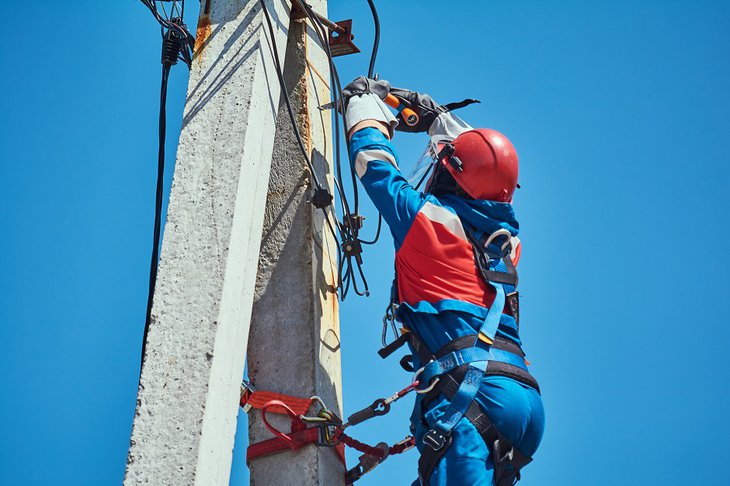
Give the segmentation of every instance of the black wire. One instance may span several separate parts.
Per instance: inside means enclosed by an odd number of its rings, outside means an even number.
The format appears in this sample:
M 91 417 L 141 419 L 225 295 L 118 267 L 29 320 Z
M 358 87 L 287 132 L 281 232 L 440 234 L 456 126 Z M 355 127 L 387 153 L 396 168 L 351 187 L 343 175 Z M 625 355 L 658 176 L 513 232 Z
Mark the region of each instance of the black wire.
M 152 253 L 150 263 L 148 294 L 145 325 L 144 329 L 141 358 L 143 362 L 145 356 L 147 339 L 151 320 L 151 314 L 157 276 L 161 230 L 161 219 L 163 199 L 165 158 L 166 120 L 166 105 L 169 77 L 171 66 L 164 63 L 162 70 L 162 77 L 160 95 L 160 104 L 158 134 L 158 157 L 154 224 Z
M 375 28 L 374 41 L 370 61 L 368 73 L 368 78 L 373 78 L 374 74 L 375 67 L 375 63 L 379 47 L 380 35 L 380 23 L 378 14 L 375 6 L 373 0 L 367 0 L 373 17 L 374 25 Z
M 285 103 L 294 132 L 300 149 L 311 174 L 313 183 L 316 189 L 322 189 L 322 186 L 318 178 L 314 167 L 303 142 L 302 136 L 297 124 L 293 109 L 291 105 L 289 92 L 284 79 L 276 42 L 275 35 L 270 15 L 263 0 L 259 0 L 261 5 L 270 35 L 276 74 L 279 81 Z M 324 206 L 322 210 L 329 229 L 336 241 L 338 240 L 337 234 L 329 220 L 329 214 Z M 340 233 L 344 232 L 342 226 L 335 217 L 335 225 Z M 338 285 L 341 277 L 338 274 Z M 338 258 L 340 249 L 338 245 Z
M 314 185 L 316 189 L 321 189 L 322 187 L 308 153 L 305 147 L 302 136 L 299 130 L 290 100 L 289 92 L 284 79 L 282 67 L 278 54 L 278 50 L 275 38 L 275 33 L 268 9 L 266 7 L 264 0 L 259 0 L 265 17 L 270 35 L 275 66 L 276 73 L 284 96 L 284 100 L 290 117 L 295 134 L 297 142 L 304 157 L 311 174 Z
M 328 39 L 327 30 L 311 8 L 306 2 L 300 2 L 313 26 L 316 34 L 327 56 L 329 68 L 333 86 L 330 91 L 334 108 L 334 124 L 335 132 L 334 136 L 335 142 L 335 166 L 336 184 L 342 204 L 343 220 L 347 220 L 352 214 L 350 210 L 348 201 L 344 191 L 344 184 L 342 178 L 340 151 L 340 138 L 339 134 L 340 122 L 340 112 L 342 115 L 342 121 L 343 127 L 345 126 L 344 119 L 346 109 L 343 100 L 337 96 L 341 91 L 341 87 L 337 70 L 334 63 Z M 357 196 L 355 196 L 355 203 L 357 206 Z
M 358 263 L 357 267 L 362 281 L 364 286 L 364 289 L 361 293 L 358 289 L 355 278 L 353 280 L 353 289 L 357 295 L 362 296 L 368 296 L 370 295 L 368 283 L 361 265 Z
M 379 47 L 380 35 L 380 25 L 379 16 L 373 0 L 367 0 L 373 17 L 374 27 L 374 39 L 368 72 L 368 77 L 373 79 L 375 68 L 375 63 Z M 379 239 L 381 233 L 382 221 L 382 214 L 378 213 L 378 220 L 376 234 L 372 241 L 360 240 L 362 244 L 369 245 L 375 244 Z
M 328 58 L 332 84 L 331 94 L 333 99 L 335 132 L 335 184 L 338 190 L 342 202 L 343 220 L 351 223 L 355 221 L 350 210 L 344 190 L 341 174 L 339 123 L 339 112 L 343 115 L 342 123 L 345 128 L 344 117 L 346 113 L 343 100 L 336 95 L 341 91 L 341 87 L 338 74 L 329 45 L 327 32 L 325 27 L 306 2 L 301 2 L 306 14 L 313 25 L 315 31 L 326 53 Z M 354 256 L 350 254 L 340 261 L 338 273 L 342 282 L 340 289 L 340 299 L 344 301 L 347 295 L 350 284 L 354 279 L 352 260 Z M 342 246 L 353 244 L 357 237 L 358 229 L 355 224 L 344 225 L 343 231 Z M 357 212 L 357 187 L 352 173 L 353 191 L 355 202 L 355 212 Z M 359 259 L 355 258 L 356 264 L 360 267 Z
M 161 26 L 163 41 L 163 63 L 160 90 L 159 116 L 158 127 L 158 155 L 154 223 L 152 249 L 149 274 L 147 306 L 141 353 L 141 363 L 145 362 L 146 346 L 151 320 L 151 314 L 158 270 L 162 219 L 162 210 L 164 190 L 165 153 L 166 131 L 166 108 L 169 79 L 171 68 L 179 57 L 190 68 L 192 47 L 194 39 L 182 22 L 182 16 L 174 21 L 160 15 L 154 2 L 149 0 L 140 0 L 151 11 Z M 171 13 L 173 16 L 178 2 L 174 2 L 171 9 Z M 171 40 L 180 42 L 173 42 L 173 52 L 169 51 Z M 184 0 L 181 2 L 184 9 Z M 174 53 L 177 47 L 178 52 Z M 166 32 L 170 35 L 169 39 Z

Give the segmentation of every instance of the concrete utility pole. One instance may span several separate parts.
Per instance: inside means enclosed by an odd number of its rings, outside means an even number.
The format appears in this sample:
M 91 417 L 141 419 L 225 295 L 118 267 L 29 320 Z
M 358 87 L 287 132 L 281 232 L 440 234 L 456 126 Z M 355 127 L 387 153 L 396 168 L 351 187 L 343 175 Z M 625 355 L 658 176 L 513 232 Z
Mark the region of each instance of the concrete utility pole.
M 264 215 L 280 90 L 271 55 L 271 45 L 258 0 L 203 0 L 197 36 L 196 54 L 191 73 L 155 295 L 124 484 L 185 485 L 228 485 L 241 379 L 243 372 Z M 289 1 L 266 0 L 276 28 L 276 39 L 283 58 L 289 22 Z M 286 339 L 280 335 L 271 339 Z
M 322 212 L 308 202 L 312 189 L 305 161 L 298 146 L 285 105 L 280 103 L 260 259 L 248 354 L 249 375 L 256 387 L 299 397 L 320 396 L 330 408 L 341 416 L 341 381 L 337 286 L 337 244 L 328 230 Z M 332 160 L 331 112 L 323 112 L 316 107 L 328 102 L 330 97 L 327 57 L 310 24 L 292 15 L 287 46 L 285 80 L 303 137 L 320 179 L 332 192 L 332 176 L 328 160 Z M 307 446 L 295 452 L 288 451 L 250 461 L 251 484 L 256 486 L 327 485 L 344 484 L 344 467 L 332 448 Z M 272 434 L 263 427 L 259 412 L 253 410 L 250 415 L 249 436 L 252 443 L 271 438 Z M 267 418 L 283 430 L 289 430 L 290 419 L 269 414 Z M 317 13 L 326 13 L 326 0 L 308 0 Z

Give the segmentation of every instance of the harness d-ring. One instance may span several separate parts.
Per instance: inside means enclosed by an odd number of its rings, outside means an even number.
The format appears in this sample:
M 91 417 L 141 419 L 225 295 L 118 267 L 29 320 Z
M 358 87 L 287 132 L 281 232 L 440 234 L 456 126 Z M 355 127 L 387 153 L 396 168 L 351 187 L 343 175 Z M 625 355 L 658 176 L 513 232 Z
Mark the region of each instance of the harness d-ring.
M 506 236 L 507 238 L 506 242 L 501 246 L 501 250 L 504 251 L 510 243 L 511 245 L 512 234 L 506 229 L 503 228 L 499 230 L 492 233 L 483 246 L 486 250 L 494 240 L 500 236 Z
M 433 382 L 425 389 L 414 388 L 414 391 L 419 394 L 424 394 L 429 392 L 434 389 L 434 388 L 438 383 L 440 381 L 440 377 L 437 376 Z M 418 383 L 418 378 L 425 368 L 425 366 L 416 371 L 414 375 L 412 383 Z

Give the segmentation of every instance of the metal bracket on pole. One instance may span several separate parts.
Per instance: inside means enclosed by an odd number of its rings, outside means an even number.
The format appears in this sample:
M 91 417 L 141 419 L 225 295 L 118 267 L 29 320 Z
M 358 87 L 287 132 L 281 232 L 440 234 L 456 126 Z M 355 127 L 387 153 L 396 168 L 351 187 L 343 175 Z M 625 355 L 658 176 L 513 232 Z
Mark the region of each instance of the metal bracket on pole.
M 357 53 L 361 52 L 354 43 L 354 36 L 352 33 L 352 19 L 334 22 L 313 10 L 312 11 L 317 18 L 328 30 L 328 37 L 330 49 L 333 57 Z M 307 18 L 305 10 L 301 3 L 302 0 L 292 0 L 292 18 L 298 20 Z
M 335 25 L 341 28 L 339 29 L 329 31 L 329 39 L 330 49 L 333 57 L 357 53 L 361 52 L 354 43 L 354 36 L 352 33 L 352 19 L 338 22 Z

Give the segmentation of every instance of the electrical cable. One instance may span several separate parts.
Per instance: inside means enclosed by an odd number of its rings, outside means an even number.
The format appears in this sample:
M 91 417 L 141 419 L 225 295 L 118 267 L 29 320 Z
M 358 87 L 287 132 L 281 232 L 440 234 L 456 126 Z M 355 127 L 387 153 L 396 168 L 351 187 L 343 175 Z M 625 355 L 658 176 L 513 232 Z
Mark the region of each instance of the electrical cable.
M 158 154 L 155 199 L 155 208 L 152 249 L 149 274 L 147 306 L 141 353 L 141 363 L 143 363 L 146 352 L 146 346 L 151 320 L 151 314 L 158 270 L 164 188 L 165 151 L 166 133 L 166 108 L 169 79 L 171 67 L 181 60 L 190 67 L 192 56 L 192 47 L 194 39 L 183 22 L 182 15 L 184 11 L 184 0 L 178 5 L 178 0 L 173 0 L 169 16 L 163 4 L 163 15 L 158 11 L 154 2 L 149 0 L 140 0 L 144 5 L 150 9 L 161 26 L 162 32 L 162 73 L 160 93 L 158 132 Z
M 163 200 L 164 182 L 165 154 L 166 126 L 166 105 L 169 76 L 171 68 L 170 64 L 164 64 L 162 70 L 162 76 L 160 96 L 159 126 L 158 137 L 158 158 L 154 223 L 152 253 L 150 263 L 148 293 L 145 327 L 144 326 L 142 349 L 142 358 L 144 358 L 146 349 L 146 345 L 151 319 L 151 314 L 158 267 L 160 238 L 161 234 L 161 217 Z
M 291 105 L 289 92 L 283 77 L 283 70 L 278 53 L 278 49 L 275 38 L 275 33 L 269 12 L 265 4 L 264 0 L 259 0 L 266 20 L 271 39 L 273 58 L 275 64 L 275 68 L 286 105 L 298 145 L 305 159 L 307 165 L 310 171 L 313 182 L 316 189 L 321 189 L 322 187 L 308 153 L 305 147 L 301 133 L 296 122 L 296 118 Z
M 342 202 L 343 221 L 350 223 L 342 225 L 344 229 L 341 245 L 344 249 L 350 248 L 355 250 L 343 254 L 346 261 L 341 261 L 339 268 L 340 279 L 342 283 L 340 290 L 340 299 L 344 300 L 352 283 L 356 293 L 360 295 L 369 295 L 368 282 L 364 281 L 365 291 L 361 293 L 355 284 L 352 260 L 354 258 L 360 274 L 363 275 L 360 256 L 361 248 L 358 233 L 357 219 L 350 210 L 344 191 L 340 157 L 339 114 L 343 115 L 342 122 L 344 127 L 345 106 L 343 100 L 337 96 L 341 91 L 339 75 L 333 61 L 326 28 L 306 2 L 300 2 L 308 18 L 312 23 L 315 31 L 327 55 L 332 81 L 331 93 L 335 109 L 333 113 L 335 130 L 335 183 Z M 351 171 L 352 176 L 355 213 L 357 213 L 357 187 L 355 183 L 354 176 Z
M 276 43 L 274 30 L 270 15 L 263 0 L 259 0 L 268 27 L 271 43 L 276 74 L 279 81 L 285 103 L 298 145 L 301 151 L 311 175 L 313 184 L 316 191 L 321 191 L 324 189 L 317 175 L 310 157 L 305 147 L 301 133 L 297 124 L 293 109 L 291 105 L 290 95 L 283 76 L 283 72 L 278 52 L 278 48 Z M 326 206 L 318 207 L 323 211 L 326 222 L 329 229 L 336 242 L 338 237 L 330 221 Z M 335 225 L 342 237 L 343 231 L 342 226 L 335 217 Z M 338 247 L 338 258 L 342 260 L 339 245 Z M 342 277 L 338 274 L 338 287 Z
M 369 6 L 373 17 L 375 33 L 374 31 L 374 39 L 368 72 L 368 78 L 373 78 L 374 74 L 375 67 L 375 63 L 379 47 L 380 35 L 380 23 L 378 14 L 375 6 L 373 0 L 367 0 Z
M 368 72 L 368 78 L 373 78 L 375 75 L 375 65 L 377 54 L 379 49 L 380 35 L 380 25 L 379 16 L 373 0 L 367 0 L 369 6 L 373 17 L 374 27 L 374 39 Z M 370 241 L 360 240 L 363 245 L 373 245 L 378 241 L 381 233 L 382 223 L 382 214 L 378 213 L 378 220 L 376 233 L 374 238 Z
M 338 95 L 341 91 L 341 87 L 338 73 L 333 60 L 333 56 L 328 41 L 327 29 L 316 15 L 308 4 L 302 1 L 302 5 L 309 19 L 313 24 L 314 30 L 327 56 L 328 61 L 328 65 L 332 79 L 333 89 L 331 89 L 332 103 L 335 108 L 333 114 L 334 118 L 335 162 L 336 175 L 340 197 L 343 204 L 343 220 L 352 215 L 347 198 L 344 192 L 344 185 L 341 174 L 340 147 L 340 138 L 339 134 L 340 126 L 340 114 L 342 114 L 342 124 L 345 128 L 344 119 L 346 107 Z M 356 194 L 357 190 L 355 186 L 355 213 L 357 213 L 357 198 Z

